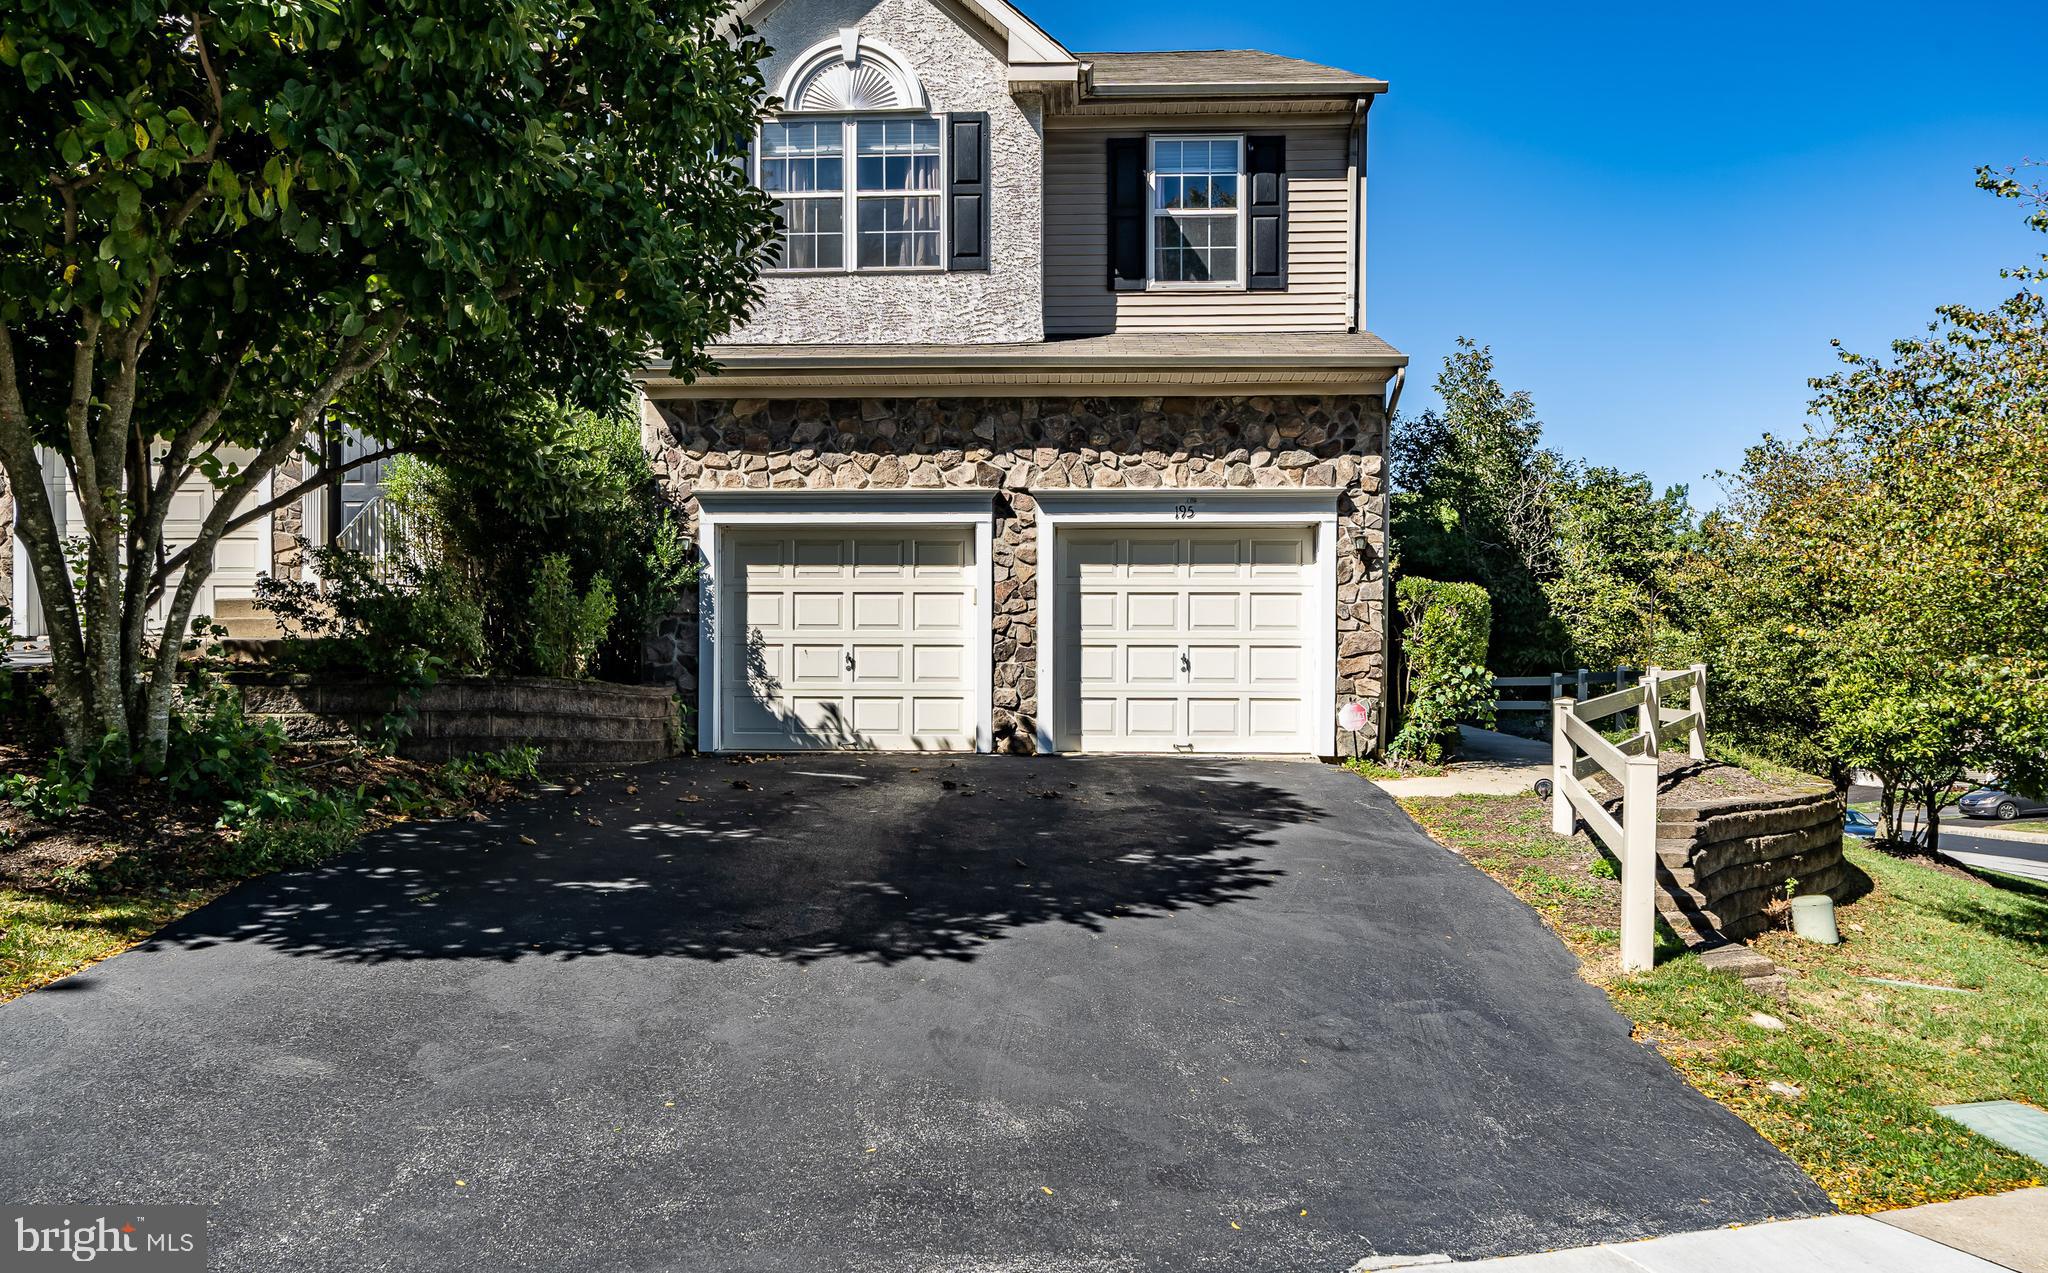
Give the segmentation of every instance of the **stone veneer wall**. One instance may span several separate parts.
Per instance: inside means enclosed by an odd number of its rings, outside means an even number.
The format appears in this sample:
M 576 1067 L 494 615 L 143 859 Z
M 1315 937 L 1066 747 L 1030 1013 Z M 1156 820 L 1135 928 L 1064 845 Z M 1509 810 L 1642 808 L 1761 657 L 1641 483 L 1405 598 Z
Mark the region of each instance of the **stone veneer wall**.
M 1765 911 L 1791 878 L 1798 880 L 1798 893 L 1838 893 L 1851 877 L 1842 852 L 1842 808 L 1833 791 L 1790 791 L 1780 794 L 1735 796 L 1658 804 L 1657 843 L 1661 906 L 1675 931 L 1709 941 L 1717 937 L 1740 941 L 1764 931 L 1772 925 Z
M 1364 701 L 1374 712 L 1376 735 L 1383 678 L 1385 524 L 1382 510 L 1384 412 L 1378 396 L 1179 398 L 672 399 L 650 403 L 643 437 L 656 469 L 695 533 L 695 489 L 782 489 L 999 488 L 993 537 L 995 749 L 1025 755 L 1036 749 L 1036 522 L 1031 488 L 1221 488 L 1323 486 L 1339 488 L 1337 703 Z M 695 615 L 684 611 L 665 626 L 650 645 L 650 660 L 673 675 L 693 708 L 696 700 Z M 1362 567 L 1351 539 L 1362 528 L 1375 546 L 1369 571 Z M 1358 749 L 1371 752 L 1378 740 L 1369 733 Z

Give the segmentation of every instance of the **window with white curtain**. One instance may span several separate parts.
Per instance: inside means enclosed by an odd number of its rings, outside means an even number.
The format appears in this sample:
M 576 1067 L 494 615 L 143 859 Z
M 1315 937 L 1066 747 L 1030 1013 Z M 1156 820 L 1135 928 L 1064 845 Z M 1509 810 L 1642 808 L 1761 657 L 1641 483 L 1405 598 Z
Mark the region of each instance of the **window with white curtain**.
M 929 117 L 854 117 L 831 119 L 788 119 L 764 123 L 759 152 L 759 185 L 778 199 L 784 228 L 775 268 L 806 271 L 933 269 L 943 266 L 942 163 L 939 120 Z M 853 161 L 850 181 L 846 161 L 850 152 Z

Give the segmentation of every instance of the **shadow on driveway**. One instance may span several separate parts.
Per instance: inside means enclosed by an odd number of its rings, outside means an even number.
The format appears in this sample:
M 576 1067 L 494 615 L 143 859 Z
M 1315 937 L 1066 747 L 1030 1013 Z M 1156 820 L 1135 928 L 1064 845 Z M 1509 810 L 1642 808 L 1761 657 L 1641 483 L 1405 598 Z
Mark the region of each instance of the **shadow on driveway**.
M 578 795 L 500 811 L 505 824 L 460 822 L 389 830 L 328 868 L 259 882 L 161 932 L 153 946 L 259 942 L 289 953 L 366 961 L 618 954 L 723 960 L 747 954 L 804 962 L 843 956 L 889 963 L 910 959 L 969 959 L 1006 933 L 1053 921 L 1098 930 L 1105 921 L 1231 903 L 1269 886 L 1280 873 L 1259 858 L 1274 829 L 1322 817 L 1295 793 L 1196 761 L 1149 773 L 933 760 L 918 764 L 833 756 L 742 764 L 705 759 L 576 788 Z
M 493 820 L 393 829 L 322 870 L 256 880 L 88 974 L 0 1006 L 0 1195 L 20 1203 L 198 1202 L 210 1207 L 214 1267 L 280 1273 L 549 1270 L 601 1273 L 1341 1273 L 1369 1255 L 1500 1254 L 1614 1241 L 1828 1209 L 1814 1184 L 1731 1113 L 1687 1087 L 1618 1015 L 1529 908 L 1425 836 L 1374 786 L 1331 766 L 1186 758 L 1037 760 L 815 755 L 757 764 L 681 760 L 494 812 Z

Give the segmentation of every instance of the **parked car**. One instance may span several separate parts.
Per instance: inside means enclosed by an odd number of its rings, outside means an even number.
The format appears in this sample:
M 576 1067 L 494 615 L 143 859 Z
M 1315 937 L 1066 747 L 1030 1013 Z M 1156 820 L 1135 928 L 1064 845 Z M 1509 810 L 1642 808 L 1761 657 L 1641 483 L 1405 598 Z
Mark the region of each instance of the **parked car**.
M 1969 818 L 2009 820 L 2025 815 L 2048 813 L 2048 803 L 1995 787 L 1985 787 L 1970 791 L 1955 802 L 1960 812 Z
M 1849 809 L 1844 812 L 1844 834 L 1864 839 L 1874 838 L 1877 828 L 1873 820 L 1858 810 Z

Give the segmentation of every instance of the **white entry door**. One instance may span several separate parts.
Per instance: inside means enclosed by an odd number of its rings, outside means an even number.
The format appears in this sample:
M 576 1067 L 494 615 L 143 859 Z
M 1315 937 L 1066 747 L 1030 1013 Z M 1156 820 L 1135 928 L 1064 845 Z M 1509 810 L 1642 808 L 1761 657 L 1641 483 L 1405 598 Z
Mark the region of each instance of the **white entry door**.
M 1278 753 L 1315 751 L 1305 697 L 1317 682 L 1310 669 L 1313 532 L 1307 527 L 1061 531 L 1055 667 L 1063 697 L 1059 713 L 1061 750 L 1143 752 Z
M 724 535 L 720 596 L 719 746 L 729 750 L 857 748 L 885 750 L 973 750 L 975 746 L 970 631 L 976 612 L 973 536 L 967 529 L 921 527 L 840 533 L 829 530 L 732 531 Z

